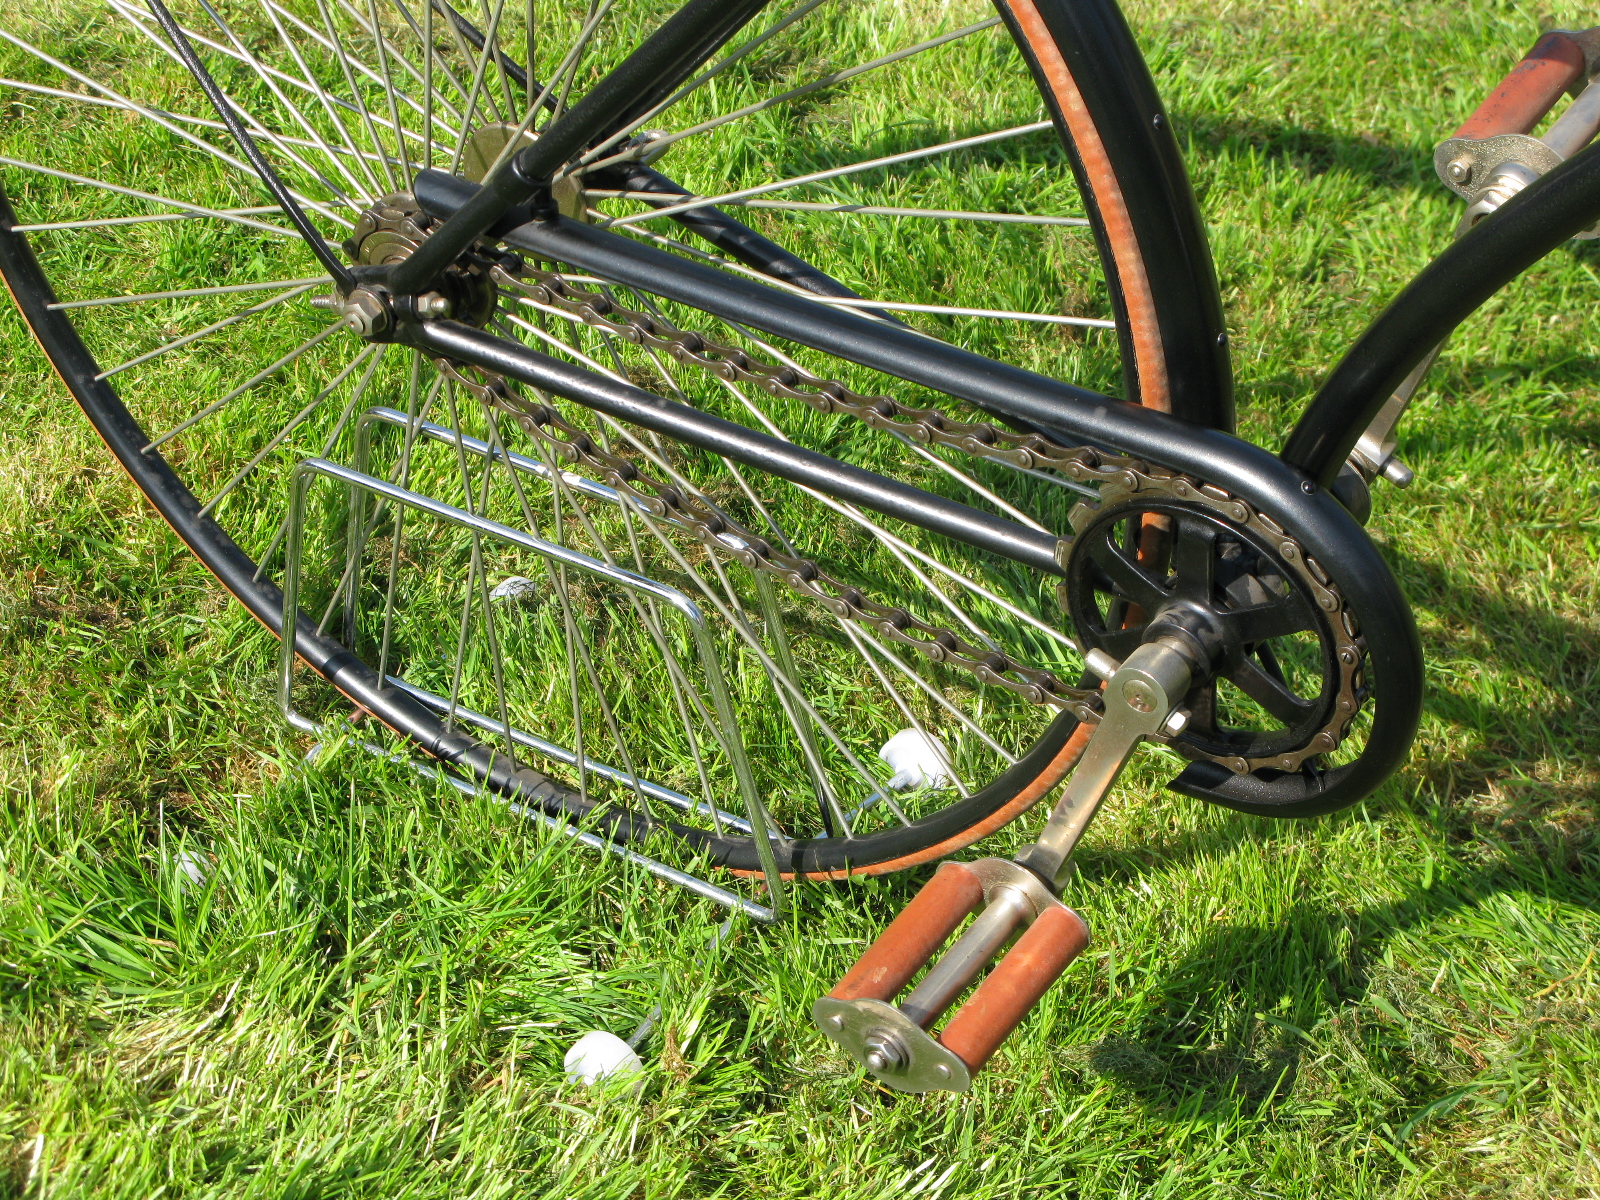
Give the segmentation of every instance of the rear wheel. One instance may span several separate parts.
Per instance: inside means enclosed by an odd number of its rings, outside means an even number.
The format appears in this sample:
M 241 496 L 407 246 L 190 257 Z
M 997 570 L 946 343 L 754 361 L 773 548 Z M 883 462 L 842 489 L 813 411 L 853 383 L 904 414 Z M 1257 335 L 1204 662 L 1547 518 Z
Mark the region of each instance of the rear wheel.
M 1080 673 L 1053 578 L 557 401 L 356 333 L 313 303 L 329 288 L 141 7 L 114 0 L 110 6 L 0 34 L 19 117 L 6 125 L 0 270 L 42 347 L 113 452 L 183 540 L 268 629 L 278 626 L 287 554 L 299 564 L 301 615 L 295 650 L 338 691 L 428 753 L 511 793 L 578 815 L 599 809 L 622 835 L 667 829 L 729 867 L 758 867 L 742 798 L 755 794 L 777 827 L 784 869 L 816 874 L 895 871 L 952 852 L 1010 821 L 1059 783 L 1084 741 L 1071 714 L 1039 700 L 1038 679 Z M 977 8 L 797 4 L 766 14 L 674 101 L 580 158 L 556 190 L 563 211 L 696 261 L 710 260 L 1045 373 L 1132 396 L 1208 425 L 1229 424 L 1226 359 L 1210 263 L 1170 136 L 1134 46 L 1113 6 L 1009 0 L 998 18 Z M 652 5 L 486 4 L 471 16 L 400 0 L 264 0 L 174 9 L 248 128 L 323 234 L 351 262 L 393 262 L 429 233 L 411 183 L 424 166 L 477 177 L 563 110 L 665 14 Z M 1085 488 L 1065 476 L 939 447 L 806 401 L 819 388 L 984 421 L 958 402 L 555 263 L 517 261 L 488 246 L 458 270 L 445 301 L 456 319 L 1036 529 L 1061 533 Z M 455 510 L 451 520 L 314 479 L 300 544 L 288 537 L 291 474 L 310 457 L 342 464 Z M 720 524 L 710 541 L 561 457 L 573 437 Z M 750 571 L 739 551 L 758 538 L 863 601 L 841 607 L 805 578 Z M 317 720 L 338 711 L 332 694 L 298 701 Z M 544 548 L 500 540 L 485 522 L 535 536 Z

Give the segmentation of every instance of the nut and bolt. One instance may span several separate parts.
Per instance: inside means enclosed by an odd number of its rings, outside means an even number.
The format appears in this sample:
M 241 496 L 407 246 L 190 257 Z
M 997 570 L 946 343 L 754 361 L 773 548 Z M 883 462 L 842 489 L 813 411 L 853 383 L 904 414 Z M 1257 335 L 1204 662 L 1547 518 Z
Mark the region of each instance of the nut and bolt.
M 423 318 L 442 318 L 450 316 L 452 308 L 451 300 L 440 292 L 429 292 L 418 296 L 415 302 L 416 313 Z
M 342 299 L 336 295 L 313 296 L 311 302 L 314 307 L 340 312 L 349 328 L 361 336 L 366 337 L 379 333 L 388 328 L 390 321 L 388 306 L 382 297 L 372 290 L 363 287 L 356 289 Z
M 1463 155 L 1450 161 L 1445 169 L 1450 182 L 1459 186 L 1466 186 L 1472 178 L 1474 163 L 1471 157 Z
M 893 1032 L 882 1030 L 869 1033 L 864 1039 L 863 1045 L 866 1052 L 863 1061 L 868 1068 L 876 1073 L 897 1072 L 903 1069 L 909 1061 L 909 1054 L 900 1039 Z

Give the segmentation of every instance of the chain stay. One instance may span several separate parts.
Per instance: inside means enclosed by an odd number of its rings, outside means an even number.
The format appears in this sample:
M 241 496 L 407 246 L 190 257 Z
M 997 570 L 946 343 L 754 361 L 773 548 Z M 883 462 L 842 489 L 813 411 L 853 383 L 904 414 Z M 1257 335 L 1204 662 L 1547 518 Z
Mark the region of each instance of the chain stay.
M 861 590 L 832 578 L 811 561 L 785 553 L 693 494 L 644 474 L 630 461 L 600 448 L 588 434 L 567 422 L 547 403 L 531 401 L 515 392 L 502 376 L 470 367 L 465 369 L 482 378 L 473 380 L 460 365 L 442 359 L 435 364 L 447 378 L 469 390 L 481 403 L 509 414 L 528 435 L 544 443 L 567 461 L 593 471 L 650 517 L 686 531 L 712 551 L 734 559 L 747 568 L 771 573 L 802 597 L 820 603 L 839 618 L 863 624 L 888 640 L 916 649 L 931 660 L 967 670 L 985 684 L 1007 688 L 1032 703 L 1071 711 L 1082 720 L 1097 720 L 1098 692 L 1066 686 L 1053 672 L 1016 663 L 1009 656 L 967 642 L 951 631 L 925 622 L 901 608 L 882 605 L 866 597 Z
M 495 284 L 634 344 L 646 346 L 729 381 L 748 384 L 779 398 L 797 400 L 820 412 L 847 414 L 878 430 L 1023 469 L 1050 468 L 1079 483 L 1101 486 L 1100 503 L 1119 502 L 1143 493 L 1206 506 L 1233 522 L 1267 535 L 1328 617 L 1341 681 L 1328 723 L 1299 750 L 1267 759 L 1219 757 L 1180 747 L 1241 774 L 1257 769 L 1298 770 L 1307 759 L 1332 751 L 1344 739 L 1368 694 L 1365 678 L 1366 647 L 1356 620 L 1326 572 L 1274 520 L 1219 488 L 1091 447 L 1062 447 L 1035 433 L 1022 433 L 983 422 L 964 422 L 931 408 L 919 408 L 883 395 L 866 396 L 793 367 L 762 363 L 742 350 L 672 326 L 660 317 L 623 308 L 603 293 L 576 288 L 557 273 L 503 261 L 491 271 Z M 936 661 L 968 670 L 984 683 L 1007 688 L 1030 702 L 1069 711 L 1086 723 L 1100 720 L 1099 691 L 1067 687 L 1054 673 L 1015 662 L 1009 656 L 970 644 L 950 630 L 926 623 L 900 608 L 881 605 L 823 572 L 814 562 L 781 552 L 696 496 L 641 474 L 631 461 L 600 449 L 587 434 L 566 422 L 549 404 L 531 402 L 513 392 L 502 377 L 473 368 L 483 381 L 472 380 L 443 359 L 438 367 L 485 403 L 510 413 L 529 435 L 548 444 L 570 462 L 586 465 L 653 517 L 685 530 L 712 550 L 779 577 L 794 592 Z M 1074 510 L 1075 531 L 1098 506 L 1087 501 Z M 1057 560 L 1066 564 L 1072 540 L 1064 538 L 1057 546 Z

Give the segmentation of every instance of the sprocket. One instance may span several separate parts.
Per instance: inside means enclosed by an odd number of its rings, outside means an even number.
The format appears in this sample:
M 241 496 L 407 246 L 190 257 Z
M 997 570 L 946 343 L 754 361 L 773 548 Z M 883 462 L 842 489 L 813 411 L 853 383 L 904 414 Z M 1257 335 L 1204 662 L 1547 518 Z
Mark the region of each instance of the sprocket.
M 1133 488 L 1121 481 L 1102 486 L 1098 503 L 1075 509 L 1063 600 L 1085 650 L 1099 649 L 1120 661 L 1142 642 L 1171 635 L 1189 643 L 1196 659 L 1212 666 L 1184 701 L 1191 720 L 1173 747 L 1190 758 L 1215 762 L 1239 774 L 1258 770 L 1297 771 L 1340 744 L 1365 699 L 1365 646 L 1355 622 L 1327 575 L 1276 522 L 1240 502 L 1179 477 L 1138 475 Z

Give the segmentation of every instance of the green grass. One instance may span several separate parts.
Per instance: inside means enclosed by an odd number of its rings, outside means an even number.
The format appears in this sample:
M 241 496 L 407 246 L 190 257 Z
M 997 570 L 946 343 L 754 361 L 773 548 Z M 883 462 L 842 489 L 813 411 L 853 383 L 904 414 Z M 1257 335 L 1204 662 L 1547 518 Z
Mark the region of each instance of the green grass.
M 1449 346 L 1405 428 L 1401 451 L 1420 477 L 1409 491 L 1380 490 L 1373 531 L 1417 608 L 1430 665 L 1428 712 L 1411 763 L 1369 803 L 1322 821 L 1270 824 L 1172 797 L 1146 762 L 1089 834 L 1071 899 L 1091 920 L 1096 940 L 965 1097 L 900 1097 L 872 1088 L 811 1030 L 807 1010 L 925 877 L 798 888 L 791 918 L 711 945 L 720 914 L 658 884 L 338 743 L 308 766 L 273 717 L 267 644 L 177 546 L 87 430 L 10 309 L 1 317 L 0 674 L 11 711 L 0 741 L 0 1171 L 16 1195 L 1081 1196 L 1586 1196 L 1600 1189 L 1595 828 L 1600 581 L 1594 244 L 1557 251 L 1465 325 Z M 1460 207 L 1431 175 L 1431 150 L 1543 28 L 1589 24 L 1575 5 L 1212 2 L 1129 6 L 1192 169 L 1224 283 L 1245 433 L 1274 446 L 1317 381 L 1384 302 L 1447 241 Z M 912 265 L 867 245 L 865 285 L 898 280 L 1032 308 L 1047 255 L 1008 235 Z M 643 1095 L 589 1093 L 561 1081 L 563 1048 L 592 1026 L 624 1034 L 660 1002 Z M 1030 341 L 1037 363 L 1112 386 L 1094 343 Z M 982 160 L 998 198 L 1025 193 L 1041 166 L 1023 155 Z M 838 101 L 809 111 L 819 127 L 848 128 L 852 112 Z M 208 863 L 204 887 L 183 876 L 185 853 Z M 1027 832 L 1016 828 L 981 847 L 1004 854 Z

